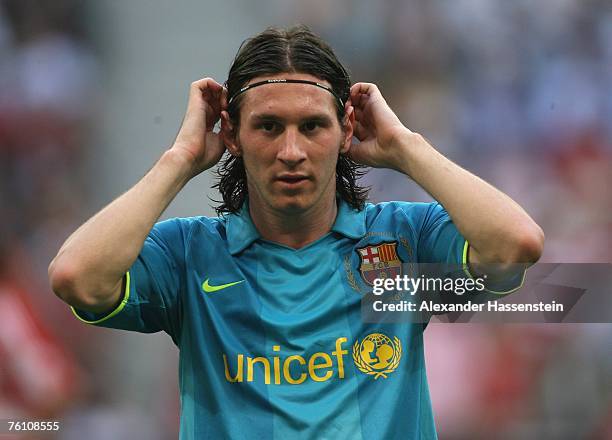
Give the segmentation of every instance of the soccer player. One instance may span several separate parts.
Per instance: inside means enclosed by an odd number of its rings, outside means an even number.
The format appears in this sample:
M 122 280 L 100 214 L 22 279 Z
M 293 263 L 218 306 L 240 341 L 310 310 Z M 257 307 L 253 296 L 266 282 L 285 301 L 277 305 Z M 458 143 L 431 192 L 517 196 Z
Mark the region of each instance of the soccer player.
M 174 143 L 138 183 L 91 218 L 67 239 L 48 269 L 55 294 L 70 305 L 78 318 L 90 324 L 142 332 L 166 331 L 180 350 L 181 439 L 251 438 L 418 439 L 436 437 L 424 363 L 423 324 L 362 322 L 359 302 L 377 276 L 400 274 L 407 263 L 436 262 L 468 265 L 533 263 L 540 257 L 544 233 L 517 203 L 490 185 L 451 162 L 398 119 L 375 84 L 352 82 L 329 46 L 303 26 L 285 30 L 269 29 L 247 41 L 240 49 L 229 72 L 226 88 L 209 77 L 192 83 L 186 115 Z M 218 163 L 226 150 L 229 154 L 219 167 L 222 201 L 218 218 L 178 218 L 156 223 L 162 212 L 190 179 Z M 389 168 L 405 174 L 432 195 L 438 203 L 366 203 L 366 191 L 356 183 L 360 165 Z M 212 131 L 220 119 L 220 132 Z

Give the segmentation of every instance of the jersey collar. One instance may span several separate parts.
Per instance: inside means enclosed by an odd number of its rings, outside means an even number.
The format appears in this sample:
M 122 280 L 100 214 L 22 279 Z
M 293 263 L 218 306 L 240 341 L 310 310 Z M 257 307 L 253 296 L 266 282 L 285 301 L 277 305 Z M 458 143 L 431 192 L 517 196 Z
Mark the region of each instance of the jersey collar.
M 227 231 L 227 239 L 230 253 L 234 255 L 241 252 L 253 243 L 260 236 L 250 217 L 248 205 L 248 202 L 245 202 L 238 213 L 227 215 L 226 225 Z
M 250 217 L 248 204 L 246 201 L 237 214 L 227 214 L 226 227 L 229 250 L 232 255 L 238 254 L 251 245 L 260 236 Z M 366 234 L 366 216 L 365 209 L 359 210 L 355 210 L 342 200 L 340 200 L 336 219 L 331 230 L 353 239 L 360 239 Z
M 366 213 L 365 208 L 361 210 L 355 210 L 343 200 L 340 200 L 338 207 L 338 211 L 336 219 L 331 230 L 333 231 L 354 239 L 360 239 L 366 234 Z

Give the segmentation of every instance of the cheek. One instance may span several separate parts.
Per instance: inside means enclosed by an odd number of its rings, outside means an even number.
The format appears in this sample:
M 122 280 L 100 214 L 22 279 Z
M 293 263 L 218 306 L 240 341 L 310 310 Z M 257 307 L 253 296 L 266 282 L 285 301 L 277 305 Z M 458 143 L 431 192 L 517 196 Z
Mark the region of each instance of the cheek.
M 259 175 L 265 174 L 274 164 L 275 160 L 275 155 L 261 149 L 254 152 L 249 152 L 243 155 L 244 156 L 245 166 L 248 169 L 254 174 Z
M 334 179 L 335 175 L 338 157 L 338 150 L 336 150 L 332 147 L 328 147 L 324 153 L 318 156 L 316 160 L 313 159 L 313 165 L 317 168 L 318 172 L 320 183 L 327 182 Z
M 335 169 L 338 158 L 341 150 L 342 144 L 338 141 L 338 137 L 333 137 L 333 138 L 328 140 L 328 141 L 320 146 L 317 150 L 317 161 L 323 163 L 322 167 L 328 168 Z
M 273 154 L 272 154 L 264 148 L 259 148 L 251 144 L 243 149 L 242 157 L 244 162 L 245 171 L 247 176 L 247 182 L 258 187 L 265 187 L 268 183 L 275 159 Z
M 260 168 L 274 162 L 275 154 L 269 142 L 267 142 L 260 136 L 245 135 L 247 136 L 241 136 L 240 146 L 245 166 L 252 171 L 259 171 Z M 245 138 L 249 141 L 244 142 Z

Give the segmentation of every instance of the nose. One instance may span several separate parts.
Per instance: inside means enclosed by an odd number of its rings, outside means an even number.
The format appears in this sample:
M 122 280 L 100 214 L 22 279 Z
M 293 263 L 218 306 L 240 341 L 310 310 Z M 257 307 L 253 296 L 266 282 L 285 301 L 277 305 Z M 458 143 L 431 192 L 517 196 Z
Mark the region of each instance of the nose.
M 277 154 L 278 159 L 290 167 L 294 167 L 306 159 L 305 151 L 300 142 L 300 137 L 299 130 L 287 127 L 283 135 L 279 140 L 281 144 Z

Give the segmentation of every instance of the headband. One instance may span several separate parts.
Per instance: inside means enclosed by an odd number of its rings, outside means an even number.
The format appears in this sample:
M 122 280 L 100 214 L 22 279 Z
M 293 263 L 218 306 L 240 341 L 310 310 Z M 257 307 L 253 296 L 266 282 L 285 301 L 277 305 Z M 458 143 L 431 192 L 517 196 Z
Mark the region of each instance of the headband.
M 292 83 L 309 84 L 323 89 L 331 93 L 336 99 L 339 103 L 342 109 L 344 108 L 344 104 L 342 100 L 335 92 L 332 88 L 321 83 L 307 80 L 295 79 L 269 79 L 262 81 L 256 82 L 243 87 L 230 97 L 228 101 L 228 105 L 239 95 L 252 88 L 268 84 L 281 83 Z

